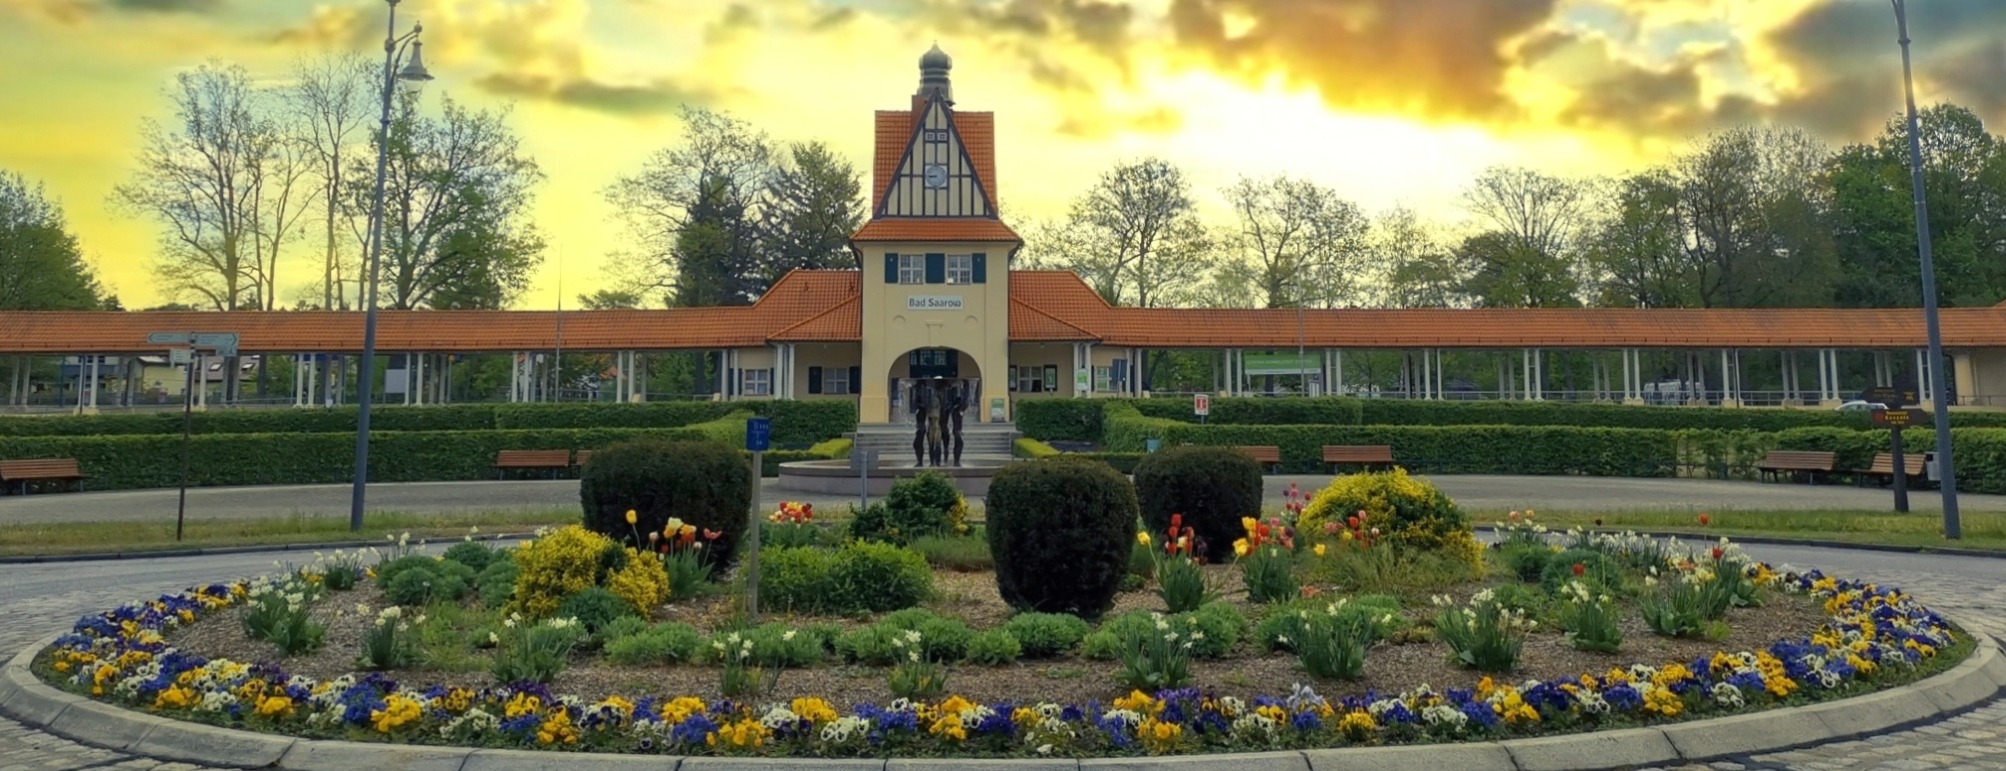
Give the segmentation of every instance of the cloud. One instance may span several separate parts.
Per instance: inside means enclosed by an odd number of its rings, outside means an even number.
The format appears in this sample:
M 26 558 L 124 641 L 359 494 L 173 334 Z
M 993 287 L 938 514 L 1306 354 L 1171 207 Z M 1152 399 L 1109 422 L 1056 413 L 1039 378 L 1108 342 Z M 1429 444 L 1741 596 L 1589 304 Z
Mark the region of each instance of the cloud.
M 1900 54 L 1893 15 L 1887 5 L 1876 3 L 1826 2 L 1811 7 L 1769 35 L 1765 41 L 1795 71 L 1802 85 L 1777 103 L 1774 114 L 1822 133 L 1855 140 L 1873 134 L 1901 108 Z M 1995 0 L 1935 0 L 1907 4 L 1919 101 L 1950 99 L 1975 109 L 1988 119 L 2006 120 L 2006 50 L 2000 39 L 2006 28 L 2006 4 Z
M 297 25 L 283 28 L 266 36 L 266 41 L 276 45 L 349 50 L 367 49 L 379 43 L 385 30 L 385 14 L 382 6 L 373 5 L 363 6 L 350 5 L 336 6 L 321 5 L 315 7 L 308 19 Z
M 531 98 L 606 113 L 641 116 L 673 113 L 683 104 L 712 104 L 722 96 L 719 92 L 666 80 L 634 84 L 607 83 L 580 77 L 553 76 L 514 72 L 497 72 L 477 80 L 478 86 L 496 95 Z
M 224 4 L 222 0 L 0 0 L 0 10 L 66 25 L 82 24 L 106 13 L 166 13 L 209 14 L 221 9 Z
M 1329 104 L 1349 109 L 1389 111 L 1424 117 L 1454 119 L 1495 119 L 1516 114 L 1516 106 L 1504 93 L 1506 78 L 1514 63 L 1507 53 L 1512 41 L 1538 32 L 1554 13 L 1556 0 L 1337 0 L 1286 2 L 1247 0 L 1174 0 L 1168 15 L 1178 44 L 1204 58 L 1213 68 L 1259 82 L 1278 72 L 1297 84 L 1313 86 Z
M 222 0 L 107 0 L 105 5 L 113 10 L 154 13 L 210 13 L 222 7 Z

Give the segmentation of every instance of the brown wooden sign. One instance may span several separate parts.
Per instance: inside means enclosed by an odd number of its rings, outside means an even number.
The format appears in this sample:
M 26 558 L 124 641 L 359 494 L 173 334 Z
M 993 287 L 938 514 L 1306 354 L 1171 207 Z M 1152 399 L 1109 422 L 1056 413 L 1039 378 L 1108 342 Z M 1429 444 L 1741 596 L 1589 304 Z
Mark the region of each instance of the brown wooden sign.
M 1892 428 L 1899 428 L 1924 425 L 1929 419 L 1927 413 L 1920 409 L 1910 408 L 1900 409 L 1876 410 L 1872 412 L 1873 425 Z

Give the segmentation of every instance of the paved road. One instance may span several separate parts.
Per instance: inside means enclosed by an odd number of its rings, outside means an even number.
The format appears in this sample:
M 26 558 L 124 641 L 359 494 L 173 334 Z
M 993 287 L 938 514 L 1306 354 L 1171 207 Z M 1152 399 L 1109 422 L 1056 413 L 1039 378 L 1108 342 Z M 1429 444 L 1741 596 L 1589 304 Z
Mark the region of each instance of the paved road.
M 1554 511 L 1613 510 L 1717 511 L 1739 509 L 1887 509 L 1892 503 L 1888 491 L 1833 485 L 1808 485 L 1684 479 L 1632 479 L 1580 477 L 1444 476 L 1431 477 L 1449 495 L 1471 511 L 1490 512 L 1527 507 Z M 579 504 L 576 480 L 500 481 L 379 484 L 369 487 L 370 510 L 428 513 L 573 509 Z M 0 524 L 93 521 L 168 521 L 175 517 L 179 491 L 166 489 L 0 497 Z M 349 511 L 351 489 L 347 484 L 249 487 L 197 488 L 188 491 L 188 516 L 192 519 L 227 519 L 289 515 L 345 517 Z M 808 500 L 819 508 L 837 509 L 855 502 L 855 497 L 797 494 L 779 490 L 774 480 L 764 480 L 762 501 Z M 1311 493 L 1329 483 L 1331 476 L 1268 476 L 1266 497 L 1278 504 L 1290 483 Z M 1961 495 L 1962 508 L 1971 511 L 2006 511 L 2006 495 Z M 1910 497 L 1915 511 L 1936 511 L 1940 500 L 1934 492 L 1917 492 Z
M 64 630 L 77 616 L 130 600 L 178 590 L 192 584 L 262 572 L 273 567 L 274 555 L 248 554 L 81 563 L 0 566 L 0 608 L 5 608 L 7 624 L 0 625 L 0 651 L 9 654 L 45 636 Z M 1689 767 L 1693 770 L 1746 768 L 1828 771 L 1835 769 L 1937 769 L 2006 771 L 2006 700 L 1999 700 L 1955 718 L 1909 730 L 1793 751 Z M 1866 577 L 1907 587 L 1929 602 L 1982 632 L 2006 638 L 2006 560 L 1938 555 L 1924 556 L 1784 546 L 1752 546 L 1749 551 L 1760 559 Z M 0 718 L 0 771 L 57 771 L 104 768 L 164 771 L 192 768 L 77 745 Z

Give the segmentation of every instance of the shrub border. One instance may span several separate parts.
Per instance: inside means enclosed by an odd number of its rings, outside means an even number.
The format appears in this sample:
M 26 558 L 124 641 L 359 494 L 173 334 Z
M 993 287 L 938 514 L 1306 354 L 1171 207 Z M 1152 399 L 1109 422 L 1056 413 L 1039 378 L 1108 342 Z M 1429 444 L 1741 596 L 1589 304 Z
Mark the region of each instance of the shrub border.
M 1974 644 L 1968 656 L 1946 671 L 1917 682 L 1829 702 L 1646 727 L 1573 733 L 1496 741 L 1156 757 L 1146 760 L 1189 768 L 1311 769 L 1330 762 L 1396 769 L 1440 768 L 1445 759 L 1475 771 L 1613 767 L 1692 761 L 1773 751 L 1870 735 L 1940 720 L 1994 699 L 2006 686 L 2006 658 L 1995 639 L 1965 630 Z M 73 694 L 44 683 L 31 667 L 56 642 L 59 634 L 18 652 L 0 671 L 0 713 L 31 727 L 94 746 L 156 758 L 212 765 L 271 767 L 299 770 L 342 767 L 447 765 L 462 769 L 515 769 L 541 766 L 552 757 L 548 752 L 307 739 L 226 728 L 144 714 Z M 566 766 L 592 769 L 663 768 L 799 768 L 799 758 L 731 758 L 565 753 Z M 1047 768 L 1133 765 L 1137 758 L 1043 759 L 984 759 L 973 762 L 994 768 Z M 915 762 L 901 759 L 821 760 L 822 767 L 884 768 Z

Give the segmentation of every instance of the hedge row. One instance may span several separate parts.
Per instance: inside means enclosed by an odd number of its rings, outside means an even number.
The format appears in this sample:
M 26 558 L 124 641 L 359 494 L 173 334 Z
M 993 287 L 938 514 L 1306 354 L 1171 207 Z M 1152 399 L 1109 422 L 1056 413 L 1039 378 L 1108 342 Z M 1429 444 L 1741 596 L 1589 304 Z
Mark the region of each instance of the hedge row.
M 702 429 L 592 428 L 465 431 L 372 431 L 369 479 L 378 482 L 459 481 L 496 478 L 492 463 L 498 449 L 592 449 L 635 438 L 702 440 L 709 438 Z M 351 482 L 355 436 L 351 433 L 269 434 L 208 434 L 190 437 L 190 486 L 274 485 Z M 180 483 L 182 440 L 180 435 L 0 437 L 0 458 L 74 457 L 87 477 L 85 490 L 175 487 Z M 837 440 L 810 450 L 778 450 L 764 453 L 763 476 L 776 476 L 779 463 L 846 456 L 847 440 Z M 284 507 L 281 493 L 273 505 Z
M 804 446 L 852 432 L 857 426 L 856 406 L 846 401 L 780 401 L 758 402 L 661 402 L 638 404 L 466 404 L 415 406 L 383 406 L 372 410 L 372 431 L 453 431 L 612 428 L 677 428 L 717 420 L 741 411 L 773 417 L 773 439 L 776 444 Z M 357 409 L 352 407 L 326 408 L 207 411 L 192 415 L 193 434 L 352 433 L 356 427 Z M 180 411 L 82 416 L 38 416 L 0 419 L 0 436 L 77 436 L 181 433 L 183 417 Z
M 1166 432 L 1165 444 L 1275 446 L 1280 449 L 1283 470 L 1298 473 L 1322 472 L 1321 448 L 1326 445 L 1390 445 L 1397 463 L 1416 472 L 1476 474 L 1635 476 L 1648 477 L 1675 475 L 1679 464 L 1679 441 L 1672 432 L 1643 429 L 1613 429 L 1566 426 L 1211 426 L 1181 425 Z M 1113 451 L 1134 451 L 1134 447 L 1110 446 Z
M 1607 428 L 1741 430 L 1772 432 L 1801 428 L 1869 428 L 1868 413 L 1830 410 L 1751 408 L 1738 409 L 1501 401 L 1439 401 L 1384 399 L 1363 400 L 1343 397 L 1297 398 L 1214 398 L 1207 424 L 1304 425 L 1437 426 L 1468 425 L 1576 426 Z M 1047 441 L 1098 441 L 1113 447 L 1112 421 L 1123 414 L 1121 404 L 1133 409 L 1136 416 L 1180 423 L 1198 423 L 1187 399 L 1071 399 L 1028 401 L 1018 406 L 1018 427 L 1026 436 Z M 1953 412 L 1952 421 L 1958 428 L 2006 428 L 2006 412 Z

